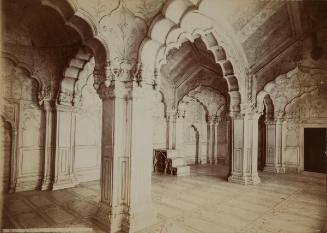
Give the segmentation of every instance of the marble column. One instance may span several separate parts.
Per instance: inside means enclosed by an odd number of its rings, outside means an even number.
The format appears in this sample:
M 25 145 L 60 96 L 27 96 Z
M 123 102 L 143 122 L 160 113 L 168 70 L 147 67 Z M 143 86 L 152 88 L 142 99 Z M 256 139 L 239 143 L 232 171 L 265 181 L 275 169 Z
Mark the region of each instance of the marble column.
M 129 157 L 130 155 L 130 178 L 131 176 L 129 191 L 130 189 L 129 198 L 129 213 L 128 232 L 135 232 L 148 226 L 156 223 L 156 212 L 152 202 L 151 182 L 152 176 L 152 160 L 153 150 L 151 141 L 152 141 L 153 124 L 152 119 L 152 100 L 154 97 L 154 92 L 152 86 L 143 84 L 141 88 L 134 83 L 133 84 L 133 88 L 130 92 L 130 99 L 129 108 L 130 112 L 128 122 L 130 122 L 130 130 L 131 134 L 128 137 L 131 143 Z
M 43 107 L 45 116 L 45 125 L 44 129 L 45 129 L 44 135 L 45 133 L 44 142 L 44 151 L 43 170 L 43 176 L 42 181 L 41 190 L 47 190 L 51 188 L 51 170 L 53 154 L 52 140 L 53 130 L 53 111 L 50 101 L 49 103 L 48 101 L 43 103 Z
M 207 130 L 208 128 L 207 134 L 208 138 L 207 145 L 207 163 L 210 164 L 215 164 L 215 155 L 216 157 L 215 150 L 215 136 L 216 128 L 215 130 L 216 124 L 216 116 L 214 115 L 210 116 L 208 116 L 207 123 Z
M 280 118 L 276 120 L 269 120 L 265 122 L 266 126 L 266 163 L 264 169 L 264 171 L 275 173 L 283 173 L 285 172 L 285 168 L 283 167 L 282 160 L 282 126 L 283 120 Z
M 166 141 L 166 148 L 170 150 L 172 150 L 176 149 L 176 123 L 177 115 L 176 111 L 169 111 L 171 112 L 167 112 L 166 122 L 167 126 Z
M 221 118 L 219 117 L 217 117 L 215 121 L 214 130 L 215 139 L 214 142 L 214 150 L 215 160 L 216 164 L 218 164 L 219 158 L 219 147 L 218 138 L 219 132 L 218 134 L 219 125 L 221 121 Z
M 231 182 L 242 184 L 256 184 L 260 182 L 260 179 L 257 172 L 257 153 L 255 148 L 258 142 L 254 143 L 258 138 L 258 133 L 253 134 L 253 132 L 258 127 L 256 126 L 258 117 L 254 116 L 251 114 L 247 114 L 243 117 L 238 116 L 232 119 L 232 159 L 231 176 L 227 179 Z
M 176 119 L 176 149 L 180 151 L 183 151 L 184 149 L 184 137 L 183 132 L 184 134 L 184 128 L 185 118 L 182 116 L 178 115 Z
M 100 90 L 100 96 L 103 100 L 102 145 L 101 184 L 101 198 L 98 211 L 96 215 L 96 219 L 103 224 L 108 227 L 109 232 L 135 232 L 147 226 L 155 223 L 156 219 L 156 215 L 152 205 L 151 192 L 152 150 L 152 114 L 151 110 L 152 98 L 152 87 L 139 87 L 135 82 L 127 84 L 119 81 L 115 81 L 108 87 L 103 86 Z
M 11 162 L 10 171 L 10 180 L 9 189 L 9 193 L 13 193 L 16 191 L 17 177 L 17 146 L 18 132 L 16 128 L 16 127 L 12 127 L 12 136 L 11 149 L 11 153 L 10 164 Z M 11 125 L 13 126 L 13 124 Z
M 75 146 L 74 148 L 75 140 L 76 111 L 74 107 L 70 106 L 63 105 L 57 104 L 55 107 L 55 121 L 56 125 L 55 136 L 55 143 L 53 165 L 54 170 L 53 173 L 53 178 L 52 189 L 55 190 L 77 186 L 78 182 L 74 174 L 74 160 Z

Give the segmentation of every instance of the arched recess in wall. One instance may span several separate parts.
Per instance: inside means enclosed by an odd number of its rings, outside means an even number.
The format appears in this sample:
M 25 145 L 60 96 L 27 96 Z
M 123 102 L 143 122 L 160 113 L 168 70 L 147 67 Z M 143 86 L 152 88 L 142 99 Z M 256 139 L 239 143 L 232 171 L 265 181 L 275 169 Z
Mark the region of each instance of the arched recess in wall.
M 5 132 L 7 132 L 4 136 L 4 150 L 0 154 L 5 156 L 3 159 L 5 165 L 11 165 L 4 170 L 5 172 L 10 171 L 5 178 L 5 184 L 10 192 L 34 189 L 40 186 L 42 175 L 42 162 L 44 150 L 44 114 L 39 105 L 38 100 L 38 93 L 40 86 L 40 82 L 31 76 L 31 71 L 26 64 L 20 63 L 12 56 L 7 56 L 7 54 L 3 54 L 3 63 L 5 68 L 2 74 L 4 83 L 1 89 L 3 97 L 2 101 L 4 106 L 1 115 L 4 122 L 4 126 L 9 123 L 10 127 L 6 127 Z
M 103 38 L 98 32 L 96 25 L 96 20 L 88 13 L 77 7 L 77 3 L 71 0 L 63 1 L 53 1 L 45 0 L 41 2 L 43 6 L 49 7 L 57 11 L 64 21 L 67 26 L 73 28 L 80 36 L 82 43 L 82 45 L 78 51 L 68 64 L 67 68 L 63 71 L 63 80 L 61 81 L 58 96 L 58 100 L 59 104 L 68 105 L 74 105 L 79 101 L 77 97 L 81 94 L 76 89 L 76 82 L 78 81 L 80 72 L 82 71 L 87 63 L 93 56 L 95 61 L 94 72 L 94 86 L 97 90 L 100 84 L 105 78 L 105 70 L 106 62 L 109 52 L 108 46 Z
M 182 118 L 183 125 L 179 125 L 181 132 L 177 141 L 177 148 L 181 150 L 187 164 L 200 164 L 206 162 L 207 152 L 207 140 L 208 142 L 207 121 L 208 111 L 206 106 L 199 100 L 186 95 L 178 102 L 178 109 L 179 117 Z M 193 131 L 196 127 L 197 132 Z
M 211 51 L 217 64 L 219 64 L 223 72 L 223 76 L 226 80 L 228 84 L 228 90 L 230 98 L 230 113 L 238 113 L 240 110 L 241 96 L 237 79 L 234 74 L 233 66 L 226 54 L 225 50 L 218 42 L 213 32 L 214 23 L 210 18 L 205 15 L 200 13 L 201 10 L 198 4 L 187 0 L 182 1 L 168 1 L 159 15 L 154 20 L 150 27 L 148 37 L 142 43 L 139 56 L 140 63 L 143 65 L 142 78 L 151 82 L 153 80 L 160 69 L 161 65 L 165 63 L 165 60 L 169 51 L 174 48 L 179 48 L 184 41 L 189 41 L 193 42 L 196 38 L 201 37 L 205 44 L 207 49 Z M 160 86 L 160 80 L 154 80 L 158 81 Z
M 262 103 L 267 94 L 271 97 L 274 108 L 273 116 L 275 121 L 281 124 L 280 136 L 283 140 L 280 146 L 275 148 L 275 150 L 280 150 L 282 162 L 285 167 L 286 171 L 302 171 L 304 166 L 303 136 L 305 127 L 317 127 L 322 126 L 323 128 L 327 126 L 327 93 L 327 73 L 325 70 L 309 68 L 301 66 L 279 76 L 274 80 L 266 84 L 263 90 L 257 94 L 258 110 L 262 109 Z M 276 138 L 279 136 L 276 133 Z
M 259 111 L 261 114 L 258 121 L 258 170 L 264 170 L 265 164 L 266 166 L 266 161 L 270 162 L 272 155 L 270 155 L 274 152 L 275 148 L 273 147 L 275 138 L 275 134 L 270 131 L 274 130 L 276 130 L 270 126 L 274 123 L 274 108 L 272 100 L 269 94 L 266 94 L 263 99 L 263 103 L 260 103 Z

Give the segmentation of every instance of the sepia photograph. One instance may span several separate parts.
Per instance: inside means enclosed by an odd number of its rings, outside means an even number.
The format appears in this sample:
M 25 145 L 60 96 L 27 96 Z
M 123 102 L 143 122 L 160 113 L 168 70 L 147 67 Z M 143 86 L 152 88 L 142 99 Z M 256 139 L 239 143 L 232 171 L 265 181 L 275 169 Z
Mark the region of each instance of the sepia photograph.
M 327 233 L 327 0 L 0 0 L 1 29 L 0 35 L 0 233 L 228 233 Z

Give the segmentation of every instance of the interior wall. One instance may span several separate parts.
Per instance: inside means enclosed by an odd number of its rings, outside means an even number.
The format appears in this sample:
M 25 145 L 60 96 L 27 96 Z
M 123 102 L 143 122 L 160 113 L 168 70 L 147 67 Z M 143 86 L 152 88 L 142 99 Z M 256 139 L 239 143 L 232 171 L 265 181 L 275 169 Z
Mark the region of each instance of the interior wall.
M 160 93 L 157 93 L 153 102 L 152 114 L 153 124 L 153 132 L 152 136 L 153 142 L 152 140 L 153 149 L 162 149 L 166 148 L 166 136 L 167 132 L 166 131 L 167 125 L 165 115 L 165 107 L 163 102 L 162 101 L 162 97 Z
M 7 71 L 4 75 L 5 84 L 2 89 L 4 96 L 4 104 L 5 104 L 3 116 L 6 121 L 12 122 L 12 129 L 17 132 L 17 134 L 9 133 L 5 126 L 6 138 L 4 149 L 9 147 L 8 143 L 14 141 L 13 147 L 16 150 L 10 150 L 10 156 L 7 148 L 5 150 L 5 159 L 7 166 L 8 164 L 9 157 L 15 156 L 17 160 L 16 172 L 17 176 L 17 184 L 16 189 L 17 191 L 34 189 L 39 187 L 42 176 L 42 169 L 44 150 L 44 113 L 40 108 L 37 101 L 37 96 L 38 82 L 27 75 L 27 72 L 17 67 L 12 62 L 6 62 Z M 9 183 L 8 178 L 7 177 L 5 183 Z
M 191 101 L 186 105 L 185 112 L 185 121 L 183 133 L 184 137 L 184 146 L 182 149 L 182 154 L 185 158 L 187 164 L 194 164 L 196 155 L 196 136 L 195 127 L 199 133 L 199 163 L 206 163 L 207 149 L 207 132 L 206 113 L 203 107 L 200 103 L 195 101 Z
M 325 87 L 314 91 L 304 95 L 297 99 L 291 104 L 287 107 L 286 111 L 285 120 L 283 123 L 283 162 L 285 166 L 288 171 L 304 171 L 304 151 L 303 153 L 304 141 L 303 132 L 305 127 L 319 127 L 324 128 L 327 124 L 327 88 Z
M 101 151 L 101 144 L 102 122 L 102 102 L 93 86 L 93 77 L 89 76 L 86 84 L 83 88 L 82 93 L 82 97 L 81 106 L 76 117 L 75 147 L 75 160 L 74 167 L 76 176 L 80 182 L 95 180 L 100 179 Z

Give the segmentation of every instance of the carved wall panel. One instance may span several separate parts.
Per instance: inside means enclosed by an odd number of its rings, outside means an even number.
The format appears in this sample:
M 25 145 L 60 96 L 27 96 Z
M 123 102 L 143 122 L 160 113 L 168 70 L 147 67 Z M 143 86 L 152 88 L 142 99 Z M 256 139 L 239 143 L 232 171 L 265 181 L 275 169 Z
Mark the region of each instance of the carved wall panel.
M 7 72 L 5 73 L 4 98 L 7 104 L 6 105 L 4 114 L 4 118 L 13 122 L 12 128 L 13 126 L 17 132 L 18 137 L 14 141 L 11 150 L 11 157 L 14 157 L 18 161 L 12 164 L 10 169 L 14 172 L 14 179 L 17 180 L 16 191 L 29 190 L 39 187 L 42 174 L 42 167 L 44 151 L 44 115 L 39 106 L 37 101 L 38 89 L 38 82 L 30 77 L 26 70 L 15 66 L 12 62 L 7 62 L 6 64 Z
M 300 66 L 291 71 L 286 74 L 278 76 L 275 80 L 268 83 L 258 95 L 258 99 L 260 102 L 262 96 L 268 94 L 272 97 L 275 113 L 275 119 L 278 118 L 282 119 L 283 123 L 282 136 L 282 159 L 287 170 L 292 170 L 299 171 L 303 169 L 303 138 L 300 137 L 306 125 L 314 124 L 323 125 L 327 123 L 327 72 L 320 69 L 313 69 Z
M 75 146 L 75 163 L 74 165 L 75 173 L 79 181 L 86 181 L 95 180 L 100 178 L 101 153 L 102 113 L 102 102 L 100 99 L 93 86 L 93 77 L 89 76 L 82 90 L 81 107 L 76 117 Z
M 304 144 L 303 138 L 301 136 L 303 129 L 309 124 L 315 124 L 316 126 L 321 124 L 322 129 L 327 122 L 327 87 L 322 85 L 320 88 L 304 94 L 300 97 L 296 99 L 290 104 L 286 107 L 285 112 L 285 121 L 283 125 L 284 144 L 283 153 L 283 161 L 288 167 L 289 165 L 289 170 L 297 169 L 295 170 L 302 170 L 303 162 L 303 156 L 301 149 Z

